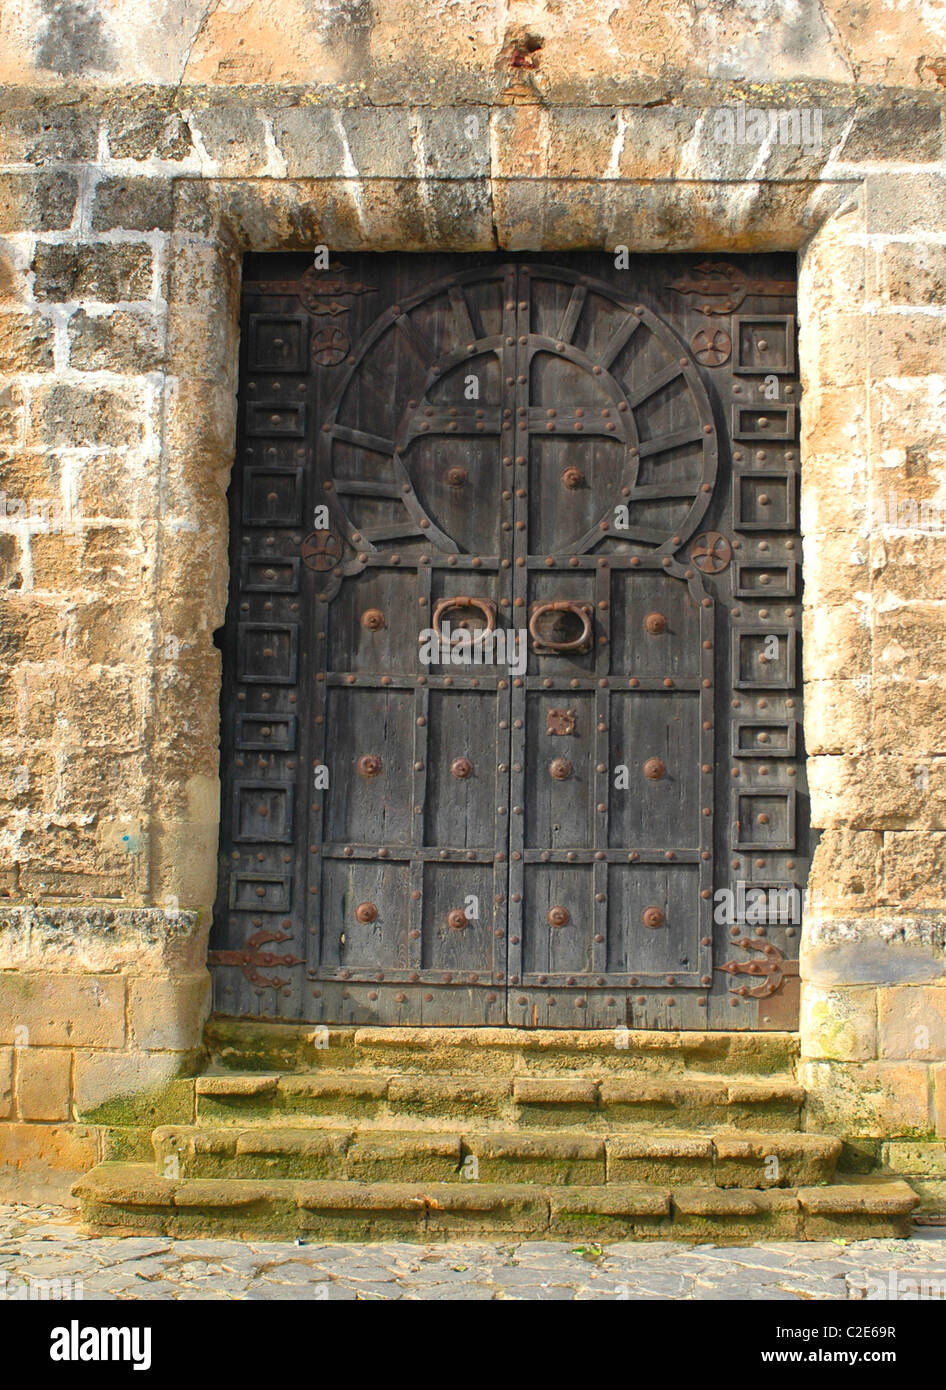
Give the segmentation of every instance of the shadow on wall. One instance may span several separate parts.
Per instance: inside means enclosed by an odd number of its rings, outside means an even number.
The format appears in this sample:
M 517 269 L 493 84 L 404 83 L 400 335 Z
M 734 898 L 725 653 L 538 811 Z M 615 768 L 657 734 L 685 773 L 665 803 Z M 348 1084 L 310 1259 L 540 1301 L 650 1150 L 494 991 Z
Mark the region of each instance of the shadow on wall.
M 80 73 L 113 71 L 116 65 L 115 52 L 98 8 L 87 0 L 39 0 L 45 17 L 40 34 L 36 57 L 37 65 L 62 75 L 72 75 Z

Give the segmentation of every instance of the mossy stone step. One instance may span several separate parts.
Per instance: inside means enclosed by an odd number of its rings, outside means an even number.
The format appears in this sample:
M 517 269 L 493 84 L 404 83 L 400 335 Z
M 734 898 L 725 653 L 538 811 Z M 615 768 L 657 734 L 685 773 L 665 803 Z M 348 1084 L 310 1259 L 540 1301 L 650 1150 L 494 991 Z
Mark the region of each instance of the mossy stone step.
M 456 1181 L 464 1157 L 460 1135 L 445 1132 L 369 1130 L 357 1132 L 347 1128 L 316 1128 L 311 1126 L 283 1128 L 256 1126 L 245 1129 L 230 1126 L 214 1129 L 184 1126 L 167 1126 L 156 1129 L 152 1136 L 158 1174 L 200 1179 L 328 1179 L 370 1182 L 379 1180 Z
M 197 1119 L 202 1123 L 295 1122 L 332 1117 L 358 1125 L 370 1120 L 419 1128 L 472 1119 L 481 1127 L 541 1128 L 577 1126 L 601 1132 L 618 1126 L 724 1127 L 797 1130 L 805 1091 L 788 1076 L 747 1077 L 718 1074 L 636 1074 L 589 1076 L 467 1076 L 459 1079 L 430 1075 L 392 1075 L 337 1071 L 204 1075 L 195 1079 Z
M 708 1184 L 721 1189 L 752 1189 L 761 1190 L 819 1184 L 832 1181 L 842 1149 L 841 1141 L 832 1136 L 788 1131 L 760 1132 L 720 1129 L 707 1134 L 639 1131 L 613 1134 L 606 1139 L 608 1181 L 666 1183 L 676 1186 L 684 1184 Z
M 357 1070 L 457 1076 L 469 1074 L 566 1073 L 642 1070 L 767 1074 L 790 1071 L 798 1058 L 798 1035 L 786 1032 L 669 1032 L 625 1029 L 581 1030 L 570 1029 L 341 1027 L 251 1022 L 213 1018 L 206 1025 L 205 1040 L 215 1066 L 224 1070 L 267 1071 Z
M 885 1238 L 906 1235 L 916 1197 L 908 1185 L 899 1179 L 751 1192 L 695 1185 L 674 1187 L 638 1184 L 546 1187 L 526 1184 L 420 1182 L 416 1183 L 216 1179 L 170 1179 L 156 1176 L 147 1164 L 100 1164 L 74 1187 L 86 1220 L 95 1231 L 161 1235 L 366 1241 L 384 1239 L 431 1241 L 498 1234 L 606 1241 L 647 1238 L 739 1243 L 765 1238 L 821 1240 L 841 1236 Z
M 842 1143 L 829 1136 L 784 1132 L 717 1131 L 710 1134 L 661 1130 L 597 1134 L 568 1130 L 519 1133 L 298 1126 L 241 1128 L 231 1125 L 212 1128 L 197 1126 L 162 1126 L 154 1131 L 153 1142 L 158 1175 L 195 1178 L 469 1182 L 577 1185 L 657 1183 L 671 1185 L 699 1183 L 726 1188 L 766 1188 L 817 1184 L 832 1179 Z

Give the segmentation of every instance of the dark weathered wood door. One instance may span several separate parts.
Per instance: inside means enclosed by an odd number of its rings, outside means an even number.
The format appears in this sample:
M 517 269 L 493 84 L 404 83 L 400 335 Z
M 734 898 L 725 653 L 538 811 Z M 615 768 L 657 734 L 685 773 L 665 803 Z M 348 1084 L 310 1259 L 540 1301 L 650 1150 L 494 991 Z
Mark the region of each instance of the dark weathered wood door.
M 809 850 L 800 740 L 793 267 L 789 258 L 529 258 L 345 256 L 329 269 L 308 268 L 300 256 L 247 259 L 239 453 L 232 491 L 232 602 L 224 635 L 222 876 L 212 946 L 218 1011 L 314 1021 L 593 1027 L 784 1027 L 793 1024 L 799 911 L 787 891 L 804 884 Z

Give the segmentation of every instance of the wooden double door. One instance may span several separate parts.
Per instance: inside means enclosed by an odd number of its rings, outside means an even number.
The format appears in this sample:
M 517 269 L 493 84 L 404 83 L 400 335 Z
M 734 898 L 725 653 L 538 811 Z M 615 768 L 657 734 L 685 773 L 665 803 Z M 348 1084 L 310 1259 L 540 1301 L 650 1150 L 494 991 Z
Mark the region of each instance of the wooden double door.
M 245 269 L 240 434 L 231 498 L 231 603 L 224 635 L 221 874 L 211 950 L 218 1012 L 335 1023 L 683 1028 L 793 1026 L 800 914 L 758 906 L 805 883 L 809 847 L 801 754 L 794 281 L 789 258 L 556 257 L 345 255 L 318 269 L 299 256 L 249 257 Z

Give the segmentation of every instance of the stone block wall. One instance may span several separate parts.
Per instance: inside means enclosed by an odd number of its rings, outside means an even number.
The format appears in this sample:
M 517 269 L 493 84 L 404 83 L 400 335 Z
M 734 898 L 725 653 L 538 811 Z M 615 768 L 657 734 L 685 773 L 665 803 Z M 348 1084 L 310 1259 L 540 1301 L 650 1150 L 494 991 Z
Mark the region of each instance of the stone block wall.
M 216 873 L 220 662 L 212 639 L 227 602 L 226 491 L 233 452 L 240 263 L 245 250 L 466 250 L 797 251 L 800 264 L 806 717 L 813 823 L 823 831 L 810 886 L 821 896 L 804 930 L 802 1051 L 811 1125 L 848 1138 L 851 1161 L 935 1167 L 946 1124 L 946 526 L 925 525 L 937 507 L 946 519 L 946 161 L 943 134 L 946 41 L 930 19 L 892 30 L 881 6 L 801 4 L 795 28 L 714 3 L 689 27 L 645 6 L 561 14 L 537 5 L 467 15 L 468 39 L 433 6 L 407 18 L 398 3 L 321 9 L 321 22 L 279 5 L 276 27 L 185 2 L 180 33 L 169 37 L 147 4 L 120 26 L 103 10 L 95 53 L 83 54 L 51 18 L 42 32 L 7 26 L 6 90 L 0 108 L 0 854 L 0 1160 L 25 1181 L 83 1169 L 110 1151 L 114 1123 L 173 1104 L 173 1078 L 197 1067 L 206 1002 L 206 938 Z M 819 111 L 823 136 L 816 146 L 719 141 L 714 113 L 740 107 Z
M 75 1171 L 109 1152 L 108 1102 L 148 1095 L 197 1063 L 208 998 L 206 943 L 216 872 L 219 655 L 212 642 L 227 599 L 225 486 L 232 457 L 238 260 L 219 245 L 171 228 L 176 166 L 164 141 L 175 119 L 163 112 L 143 163 L 125 151 L 143 149 L 133 120 L 130 148 L 119 120 L 112 145 L 95 104 L 41 110 L 22 92 L 4 107 L 0 287 L 0 488 L 4 498 L 0 548 L 3 666 L 0 672 L 0 1057 L 0 1073 L 13 1084 L 1 1102 L 0 1155 L 22 1190 L 42 1190 L 44 1165 Z
M 823 830 L 811 877 L 822 895 L 803 935 L 802 1078 L 809 1090 L 808 1125 L 844 1135 L 854 1166 L 880 1160 L 902 1171 L 946 1173 L 937 1137 L 946 1133 L 946 646 L 946 281 L 943 270 L 946 191 L 941 166 L 895 170 L 874 158 L 855 199 L 820 235 L 802 261 L 803 420 L 802 522 L 805 535 L 806 729 L 814 823 Z
M 190 1117 L 175 1110 L 175 1079 L 194 1071 L 203 1060 L 202 1030 L 209 1003 L 209 982 L 201 936 L 193 913 L 168 913 L 152 909 L 54 905 L 0 911 L 0 1191 L 21 1198 L 60 1196 L 74 1174 L 103 1159 L 139 1156 L 135 1145 L 144 1145 L 157 1116 L 179 1121 Z

